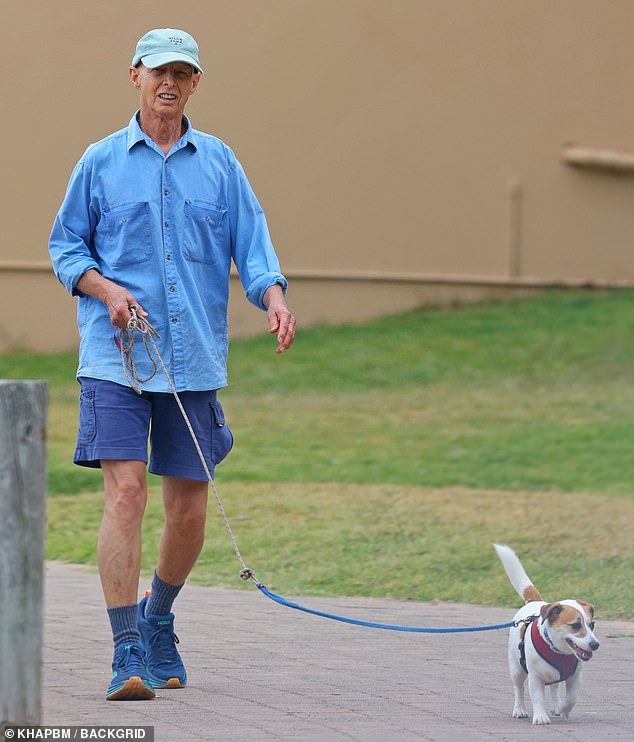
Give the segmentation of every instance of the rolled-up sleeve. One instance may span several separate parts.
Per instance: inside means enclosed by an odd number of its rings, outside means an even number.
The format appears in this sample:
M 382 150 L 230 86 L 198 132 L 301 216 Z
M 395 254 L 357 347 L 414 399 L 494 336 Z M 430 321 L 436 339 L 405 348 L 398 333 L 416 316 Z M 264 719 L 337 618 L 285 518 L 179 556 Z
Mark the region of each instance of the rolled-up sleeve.
M 54 222 L 49 242 L 49 251 L 55 275 L 71 295 L 82 295 L 76 288 L 76 284 L 84 273 L 91 268 L 99 269 L 98 264 L 91 252 L 90 246 L 96 218 L 91 205 L 90 186 L 90 170 L 83 158 L 75 168 L 71 176 L 64 200 Z
M 261 309 L 265 309 L 263 298 L 266 291 L 271 285 L 280 284 L 285 293 L 287 288 L 287 280 L 281 272 L 279 262 L 272 243 L 265 215 L 249 183 L 242 167 L 238 161 L 234 159 L 229 164 L 228 197 L 232 255 L 248 300 Z

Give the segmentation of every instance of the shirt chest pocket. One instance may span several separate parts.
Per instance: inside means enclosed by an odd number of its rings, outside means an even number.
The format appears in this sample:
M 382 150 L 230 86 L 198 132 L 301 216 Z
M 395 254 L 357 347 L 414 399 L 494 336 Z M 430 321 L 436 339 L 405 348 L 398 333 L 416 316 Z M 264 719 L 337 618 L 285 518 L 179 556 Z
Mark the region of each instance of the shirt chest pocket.
M 188 200 L 185 203 L 185 223 L 183 249 L 184 256 L 187 260 L 198 263 L 211 264 L 218 264 L 229 263 L 231 256 L 227 210 L 225 208 L 202 201 Z
M 114 268 L 120 268 L 140 263 L 148 259 L 152 252 L 150 207 L 148 202 L 134 202 L 116 207 L 105 213 L 104 217 L 108 238 L 108 254 L 100 256 Z

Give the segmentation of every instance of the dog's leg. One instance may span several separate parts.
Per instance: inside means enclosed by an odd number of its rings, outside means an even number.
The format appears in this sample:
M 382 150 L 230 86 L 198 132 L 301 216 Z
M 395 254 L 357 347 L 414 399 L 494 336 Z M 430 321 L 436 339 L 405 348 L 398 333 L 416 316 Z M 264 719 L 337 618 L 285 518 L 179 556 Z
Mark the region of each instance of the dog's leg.
M 515 632 L 512 631 L 509 637 L 508 650 L 508 661 L 510 678 L 513 684 L 514 692 L 514 704 L 512 718 L 527 718 L 529 715 L 526 709 L 524 697 L 525 682 L 527 676 L 519 663 L 517 647 L 518 639 Z
M 559 685 L 559 683 L 554 683 L 550 685 L 551 703 L 551 711 L 552 715 L 556 716 L 560 716 L 561 703 Z
M 542 680 L 537 677 L 536 673 L 530 673 L 528 678 L 529 684 L 529 691 L 533 707 L 533 712 L 532 723 L 535 725 L 543 725 L 550 724 L 550 719 L 547 713 L 546 706 L 546 701 L 545 686 Z
M 511 671 L 511 678 L 513 683 L 514 693 L 514 706 L 512 716 L 514 718 L 527 718 L 529 715 L 525 706 L 525 681 L 527 676 L 521 669 L 519 670 L 512 668 Z
M 564 702 L 560 709 L 561 715 L 564 719 L 568 719 L 571 711 L 577 702 L 581 683 L 581 669 L 579 666 L 574 674 L 566 681 L 566 694 Z

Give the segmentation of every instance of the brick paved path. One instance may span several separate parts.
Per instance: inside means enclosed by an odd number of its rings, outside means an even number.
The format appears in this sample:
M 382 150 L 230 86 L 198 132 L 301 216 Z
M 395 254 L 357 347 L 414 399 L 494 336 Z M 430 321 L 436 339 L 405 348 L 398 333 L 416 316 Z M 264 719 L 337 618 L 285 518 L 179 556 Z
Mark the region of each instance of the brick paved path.
M 185 742 L 189 740 L 315 742 L 404 742 L 408 741 L 464 742 L 544 740 L 590 742 L 634 739 L 634 623 L 601 621 L 599 613 L 597 631 L 602 646 L 584 672 L 582 696 L 569 721 L 555 719 L 549 727 L 533 727 L 529 721 L 511 719 L 512 695 L 506 668 L 506 631 L 444 635 L 412 634 L 361 628 L 310 616 L 274 604 L 256 589 L 232 590 L 186 586 L 176 603 L 176 629 L 190 681 L 186 690 L 158 691 L 155 701 L 107 703 L 103 697 L 110 678 L 111 642 L 97 575 L 81 568 L 48 562 L 46 569 L 46 594 L 43 685 L 43 724 L 129 724 L 154 726 L 156 742 Z M 437 604 L 369 599 L 295 599 L 314 608 L 387 623 L 423 626 L 464 626 L 508 622 L 513 611 L 443 603 Z

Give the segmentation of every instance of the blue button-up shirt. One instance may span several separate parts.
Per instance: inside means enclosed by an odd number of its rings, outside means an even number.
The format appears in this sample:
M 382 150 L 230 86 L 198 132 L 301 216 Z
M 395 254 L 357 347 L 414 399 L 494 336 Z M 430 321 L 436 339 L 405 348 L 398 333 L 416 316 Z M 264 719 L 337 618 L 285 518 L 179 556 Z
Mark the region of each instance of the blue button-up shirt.
M 278 282 L 285 291 L 287 285 L 271 242 L 265 216 L 233 151 L 217 138 L 192 129 L 186 119 L 187 131 L 167 155 L 141 130 L 135 114 L 128 127 L 89 147 L 75 168 L 52 230 L 49 248 L 56 276 L 70 293 L 78 296 L 78 325 L 81 339 L 77 374 L 127 384 L 107 308 L 101 301 L 78 291 L 75 285 L 89 268 L 127 288 L 149 314 L 148 319 L 160 334 L 157 346 L 179 392 L 216 389 L 226 386 L 228 341 L 227 310 L 231 261 L 235 263 L 248 299 L 262 310 L 265 290 Z M 147 376 L 152 368 L 140 342 L 133 349 L 139 377 Z M 161 371 L 141 388 L 165 393 L 171 388 Z

